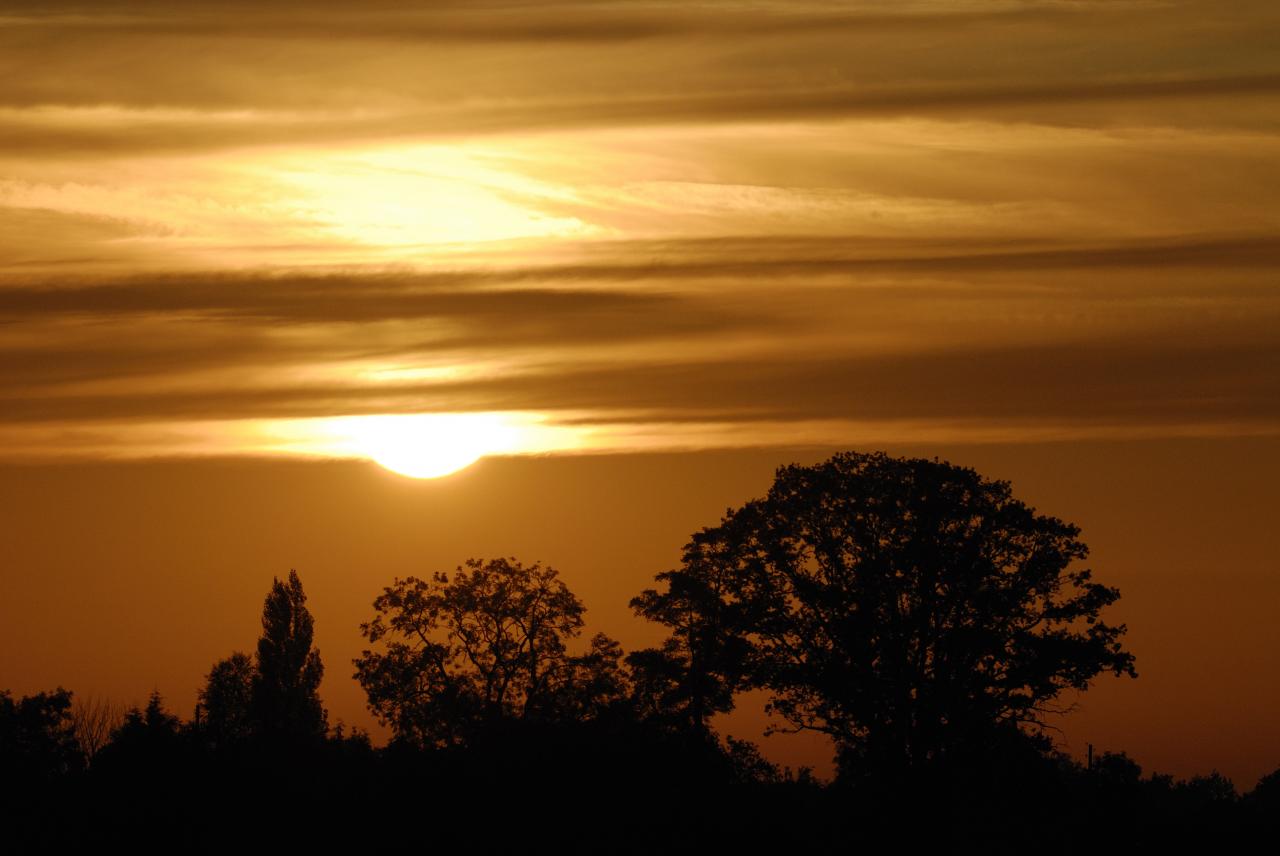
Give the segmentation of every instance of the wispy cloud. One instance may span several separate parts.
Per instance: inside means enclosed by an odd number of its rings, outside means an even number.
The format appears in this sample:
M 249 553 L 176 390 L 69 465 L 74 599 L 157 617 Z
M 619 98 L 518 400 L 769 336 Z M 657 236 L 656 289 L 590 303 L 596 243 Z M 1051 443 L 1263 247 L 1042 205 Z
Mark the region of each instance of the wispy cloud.
M 0 25 L 0 429 L 10 455 L 258 450 L 262 425 L 347 416 L 448 411 L 518 413 L 570 431 L 583 449 L 739 445 L 901 434 L 974 439 L 1279 431 L 1280 108 L 1280 8 L 1265 2 L 825 2 L 374 4 L 118 3 L 8 3 Z

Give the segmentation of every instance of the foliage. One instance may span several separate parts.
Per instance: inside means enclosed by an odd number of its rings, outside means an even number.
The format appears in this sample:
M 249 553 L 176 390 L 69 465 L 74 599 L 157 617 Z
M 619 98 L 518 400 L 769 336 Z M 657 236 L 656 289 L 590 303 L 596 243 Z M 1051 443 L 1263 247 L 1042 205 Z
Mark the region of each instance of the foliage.
M 201 724 L 207 737 L 215 747 L 224 747 L 247 740 L 253 731 L 252 708 L 253 686 L 257 671 L 251 658 L 242 652 L 235 652 L 228 657 L 215 663 L 206 677 L 206 683 L 199 693 L 199 704 L 204 720 Z
M 162 695 L 157 691 L 153 691 L 145 708 L 131 707 L 125 713 L 122 720 L 111 736 L 109 743 L 101 750 L 94 766 L 95 770 L 103 769 L 111 771 L 147 770 L 174 767 L 181 759 L 177 757 L 181 747 L 180 719 L 166 709 Z
M 1185 796 L 1191 797 L 1188 801 L 1197 804 L 1211 805 L 1236 802 L 1239 796 L 1231 780 L 1215 770 L 1206 775 L 1197 775 L 1179 784 L 1178 789 Z
M 465 743 L 481 727 L 514 720 L 546 720 L 596 717 L 625 694 L 620 647 L 602 634 L 593 638 L 586 654 L 570 656 L 565 643 L 582 632 L 584 606 L 559 578 L 556 570 L 537 563 L 527 567 L 514 559 L 470 559 L 451 576 L 439 571 L 427 580 L 411 577 L 393 582 L 374 602 L 376 616 L 360 628 L 370 643 L 381 643 L 382 651 L 367 650 L 355 661 L 357 678 L 366 692 L 370 708 L 404 742 L 432 747 Z
M 901 772 L 999 738 L 1009 724 L 1039 726 L 1063 689 L 1084 689 L 1099 672 L 1134 675 L 1133 657 L 1119 646 L 1125 628 L 1102 622 L 1098 613 L 1118 598 L 1118 591 L 1093 582 L 1089 570 L 1074 567 L 1087 553 L 1076 526 L 1037 513 L 1013 497 L 1008 482 L 985 480 L 973 470 L 938 461 L 846 452 L 816 466 L 783 466 L 766 497 L 729 512 L 719 525 L 698 532 L 686 548 L 682 569 L 661 575 L 665 590 L 645 592 L 635 603 L 639 612 L 673 628 L 669 645 L 683 654 L 689 686 L 709 683 L 694 672 L 703 645 L 712 650 L 706 664 L 736 689 L 759 687 L 771 691 L 770 708 L 793 730 L 816 730 L 834 737 L 844 759 L 854 758 L 865 768 Z M 746 645 L 747 651 L 720 657 L 726 635 Z M 704 694 L 721 706 L 724 695 Z M 711 646 L 699 633 L 720 638 Z
M 1256 810 L 1270 814 L 1280 827 L 1280 768 L 1261 777 L 1255 787 L 1246 797 L 1250 805 Z
M 76 738 L 72 713 L 72 693 L 60 687 L 51 692 L 43 692 L 15 700 L 7 690 L 0 690 L 0 773 L 7 784 L 48 780 L 81 768 L 84 760 L 81 748 Z
M 626 716 L 629 712 L 631 681 L 621 644 L 602 633 L 592 635 L 584 654 L 566 657 L 561 673 L 547 685 L 552 699 L 545 709 L 559 718 L 579 722 L 599 720 L 614 716 Z
M 734 595 L 735 578 L 730 565 L 709 551 L 685 551 L 683 570 L 659 574 L 657 580 L 667 586 L 663 592 L 648 588 L 629 603 L 634 611 L 644 618 L 667 625 L 672 630 L 660 648 L 643 649 L 629 655 L 641 711 L 651 720 L 665 721 L 671 726 L 704 734 L 710 733 L 709 720 L 714 714 L 729 711 L 733 705 L 733 692 L 741 678 L 749 647 L 744 637 L 734 630 L 744 624 L 740 603 Z
M 251 710 L 254 722 L 263 734 L 296 741 L 322 739 L 327 730 L 327 714 L 317 693 L 324 669 L 318 651 L 313 648 L 313 619 L 305 604 L 306 598 L 296 572 L 291 570 L 286 583 L 275 579 L 264 603 L 262 618 L 263 633 L 257 644 L 256 671 L 251 682 Z
M 750 741 L 726 736 L 724 743 L 724 753 L 732 772 L 733 780 L 740 784 L 764 783 L 776 784 L 790 779 L 790 770 L 785 772 L 776 765 L 764 758 L 756 744 Z

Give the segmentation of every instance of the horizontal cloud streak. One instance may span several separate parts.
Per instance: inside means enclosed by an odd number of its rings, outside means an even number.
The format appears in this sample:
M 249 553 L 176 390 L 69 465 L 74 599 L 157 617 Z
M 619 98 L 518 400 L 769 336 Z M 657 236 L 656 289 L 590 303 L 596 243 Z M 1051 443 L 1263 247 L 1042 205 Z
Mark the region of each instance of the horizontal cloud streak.
M 339 385 L 249 390 L 228 389 L 158 395 L 101 395 L 3 399 L 8 421 L 121 420 L 315 417 L 338 414 L 475 410 L 583 411 L 600 414 L 577 422 L 847 420 L 860 422 L 932 419 L 978 421 L 987 424 L 1111 425 L 1161 427 L 1169 425 L 1232 422 L 1280 432 L 1280 341 L 1257 346 L 1174 347 L 1166 344 L 1126 345 L 1112 343 L 1088 349 L 1057 347 L 994 348 L 936 353 L 817 360 L 701 362 L 548 373 L 505 379 L 366 387 Z
M 869 426 L 938 425 L 971 437 L 1280 431 L 1280 208 L 1279 8 L 1273 3 L 876 2 L 528 3 L 157 3 L 8 3 L 0 23 L 0 431 L 23 432 L 25 450 L 56 436 L 125 434 L 207 436 L 218 424 L 454 410 L 534 414 L 584 429 L 594 445 L 776 442 L 820 424 L 826 441 Z
M 1280 241 L 1259 236 L 1065 248 L 986 245 L 967 255 L 945 242 L 884 247 L 825 239 L 744 242 L 732 239 L 606 245 L 616 262 L 356 275 L 240 274 L 140 277 L 71 287 L 15 286 L 0 289 L 0 323 L 28 334 L 0 350 L 0 423 L 313 418 L 336 415 L 462 410 L 543 412 L 594 425 L 812 421 L 881 422 L 960 420 L 984 426 L 1107 426 L 1158 432 L 1181 426 L 1235 424 L 1266 432 L 1280 429 L 1280 300 L 1271 279 L 1280 262 Z M 1237 272 L 1206 296 L 1202 277 Z M 420 369 L 445 373 L 429 380 L 404 380 Z M 620 260 L 657 256 L 673 260 L 658 265 Z M 1161 276 L 1150 283 L 1129 281 L 1134 271 Z M 306 367 L 329 367 L 318 375 L 289 378 Z M 490 366 L 453 377 L 457 366 Z
M 613 255 L 639 257 L 645 260 L 403 273 L 341 274 L 322 276 L 275 274 L 172 275 L 72 286 L 48 283 L 0 287 L 0 318 L 88 314 L 140 314 L 197 311 L 223 315 L 306 321 L 339 321 L 569 310 L 597 317 L 650 310 L 669 313 L 694 308 L 688 299 L 669 294 L 560 289 L 565 285 L 648 283 L 658 285 L 704 278 L 746 280 L 883 272 L 904 273 L 1020 272 L 1104 268 L 1280 268 L 1280 236 L 1258 235 L 1217 238 L 1196 236 L 1089 246 L 1046 246 L 1026 242 L 974 243 L 970 253 L 947 242 L 876 242 L 847 238 L 776 239 L 728 237 L 704 240 L 620 243 L 612 246 Z M 883 253 L 887 243 L 898 253 Z M 544 288 L 518 288 L 533 283 Z
M 407 287 L 387 288 L 388 279 L 374 276 L 315 279 L 208 280 L 198 283 L 185 278 L 131 286 L 105 285 L 77 288 L 0 288 L 0 317 L 71 315 L 115 315 L 196 312 L 212 316 L 301 323 L 351 323 L 424 318 L 468 318 L 480 323 L 499 319 L 519 325 L 522 318 L 551 319 L 577 325 L 580 335 L 599 328 L 606 337 L 623 334 L 645 316 L 660 316 L 673 333 L 696 332 L 716 325 L 705 313 L 697 313 L 694 301 L 666 295 L 585 291 L 506 289 L 499 291 L 454 290 L 459 281 L 502 281 L 502 276 L 454 274 L 410 279 Z M 580 279 L 606 271 L 570 270 Z M 558 271 L 549 271 L 545 279 L 555 281 Z M 528 278 L 517 273 L 512 279 Z
M 137 111 L 129 123 L 103 121 L 88 112 L 79 121 L 51 120 L 41 109 L 0 113 L 0 153 L 28 157 L 135 154 L 141 152 L 202 151 L 277 144 L 301 139 L 311 143 L 415 138 L 441 140 L 520 132 L 697 123 L 701 124 L 914 117 L 1015 119 L 1024 107 L 1041 121 L 1054 122 L 1053 108 L 1058 105 L 1148 104 L 1163 101 L 1197 102 L 1225 97 L 1248 99 L 1239 106 L 1261 108 L 1258 116 L 1276 118 L 1266 107 L 1280 91 L 1280 73 L 1189 78 L 1148 78 L 1032 84 L 827 87 L 799 89 L 764 88 L 752 90 L 584 99 L 544 98 L 512 106 L 430 105 L 387 114 L 275 115 L 267 112 L 252 122 L 211 115 L 168 116 Z
M 46 28 L 68 33 L 109 33 L 116 31 L 162 35 L 245 36 L 285 39 L 323 38 L 432 41 L 613 41 L 664 37 L 699 36 L 784 35 L 847 28 L 858 30 L 935 30 L 986 24 L 1073 22 L 1083 14 L 1106 15 L 1142 9 L 1145 3 L 1116 0 L 1091 3 L 1032 2 L 971 4 L 937 3 L 868 4 L 792 1 L 767 3 L 724 0 L 696 4 L 607 2 L 509 3 L 362 3 L 358 14 L 345 5 L 310 2 L 240 3 L 186 1 L 177 5 L 129 2 L 9 4 L 0 26 L 17 29 Z
M 358 12 L 339 4 L 10 4 L 0 26 L 0 106 L 0 149 L 26 158 L 224 150 L 231 147 L 404 138 L 447 139 L 535 130 L 912 116 L 1054 122 L 1192 126 L 1239 123 L 1275 130 L 1280 119 L 1266 102 L 1280 87 L 1272 37 L 1280 28 L 1280 9 L 1267 2 L 1197 3 L 883 3 L 539 4 L 362 4 Z M 1248 104 L 1221 109 L 1224 98 Z

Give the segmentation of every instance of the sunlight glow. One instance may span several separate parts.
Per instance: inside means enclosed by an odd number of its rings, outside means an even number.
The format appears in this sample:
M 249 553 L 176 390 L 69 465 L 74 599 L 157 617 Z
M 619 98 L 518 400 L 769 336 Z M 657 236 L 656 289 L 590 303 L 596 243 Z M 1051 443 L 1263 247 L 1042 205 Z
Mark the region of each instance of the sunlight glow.
M 337 238 L 369 246 L 412 246 L 430 244 L 480 242 L 559 236 L 585 236 L 595 230 L 575 217 L 558 216 L 539 210 L 539 203 L 564 194 L 563 189 L 485 164 L 483 160 L 457 147 L 419 146 L 396 149 L 338 153 L 278 167 L 268 177 L 290 188 L 297 218 L 321 224 Z
M 74 424 L 53 423 L 19 426 L 0 426 L 0 461 L 23 456 L 105 457 L 116 458 L 254 455 L 289 458 L 373 460 L 389 470 L 414 478 L 437 478 L 462 469 L 487 455 L 522 456 L 590 451 L 608 447 L 595 428 L 579 423 L 587 414 L 568 411 L 557 415 L 575 424 L 560 424 L 544 413 L 522 411 L 395 414 L 289 419 L 210 420 L 186 422 Z M 49 437 L 56 437 L 56 445 L 49 445 Z
M 485 455 L 513 451 L 519 448 L 520 433 L 516 426 L 494 414 L 427 414 L 402 416 L 377 416 L 346 420 L 344 426 L 350 433 L 350 442 L 354 450 L 389 470 L 411 478 L 436 478 L 451 474 L 471 465 Z
M 529 455 L 579 450 L 589 445 L 589 432 L 577 427 L 551 424 L 545 414 L 513 411 L 509 412 L 467 412 L 355 416 L 305 420 L 283 420 L 246 426 L 257 438 L 249 444 L 263 453 L 335 458 L 365 458 L 389 470 L 411 478 L 438 478 L 458 471 L 489 455 Z

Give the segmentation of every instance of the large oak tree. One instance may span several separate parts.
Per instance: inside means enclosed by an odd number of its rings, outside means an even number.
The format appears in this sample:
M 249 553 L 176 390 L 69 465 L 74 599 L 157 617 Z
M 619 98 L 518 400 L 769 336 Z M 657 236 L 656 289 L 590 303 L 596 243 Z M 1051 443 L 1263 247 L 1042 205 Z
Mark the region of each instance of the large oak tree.
M 1009 484 L 942 461 L 846 452 L 816 466 L 783 466 L 767 495 L 728 513 L 719 525 L 698 532 L 686 548 L 683 567 L 659 576 L 664 588 L 645 592 L 632 603 L 642 615 L 672 627 L 665 662 L 686 665 L 682 698 L 695 719 L 725 706 L 724 686 L 767 689 L 771 708 L 791 729 L 820 731 L 833 737 L 844 759 L 867 769 L 902 773 L 987 744 L 1001 736 L 1042 727 L 1063 690 L 1083 690 L 1100 672 L 1134 675 L 1133 657 L 1119 643 L 1126 628 L 1101 621 L 1100 612 L 1119 597 L 1118 590 L 1097 583 L 1080 563 L 1088 553 L 1076 526 L 1038 513 L 1013 496 Z

